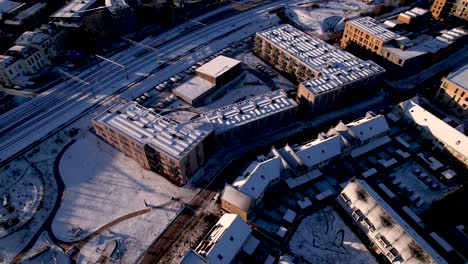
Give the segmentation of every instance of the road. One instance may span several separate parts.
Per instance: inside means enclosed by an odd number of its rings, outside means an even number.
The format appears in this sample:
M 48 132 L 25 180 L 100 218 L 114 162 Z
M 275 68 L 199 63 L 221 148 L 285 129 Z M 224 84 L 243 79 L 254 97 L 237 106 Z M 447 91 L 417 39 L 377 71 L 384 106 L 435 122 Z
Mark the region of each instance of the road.
M 76 119 L 91 107 L 98 105 L 112 96 L 127 91 L 126 98 L 134 97 L 158 83 L 184 70 L 198 61 L 211 55 L 224 47 L 212 46 L 215 41 L 223 39 L 219 45 L 228 45 L 256 32 L 251 32 L 254 26 L 260 30 L 271 26 L 270 20 L 265 15 L 270 11 L 292 1 L 279 0 L 269 2 L 242 12 L 234 10 L 232 16 L 228 16 L 223 11 L 223 18 L 205 26 L 189 32 L 185 32 L 187 25 L 177 27 L 166 33 L 146 39 L 141 43 L 158 49 L 159 56 L 161 61 L 157 61 L 157 54 L 138 46 L 134 46 L 109 58 L 125 66 L 128 74 L 128 80 L 124 70 L 116 65 L 103 61 L 75 75 L 90 85 L 71 79 L 65 81 L 10 111 L 0 116 L 0 162 L 4 163 L 15 157 L 17 153 L 59 129 L 65 124 Z

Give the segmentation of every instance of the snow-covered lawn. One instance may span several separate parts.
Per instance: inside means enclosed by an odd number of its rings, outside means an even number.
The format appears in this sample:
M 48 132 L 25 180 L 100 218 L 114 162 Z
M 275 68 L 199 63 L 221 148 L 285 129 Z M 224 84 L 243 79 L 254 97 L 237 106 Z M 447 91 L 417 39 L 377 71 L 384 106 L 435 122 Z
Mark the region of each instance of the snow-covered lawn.
M 182 201 L 189 201 L 194 196 L 194 190 L 186 188 L 178 188 L 159 175 L 143 169 L 135 162 L 88 131 L 84 136 L 72 145 L 65 153 L 60 164 L 60 172 L 66 187 L 64 199 L 52 225 L 53 232 L 60 239 L 68 241 L 78 240 L 114 220 L 116 225 L 110 229 L 116 234 L 109 236 L 98 236 L 97 244 L 106 242 L 106 238 L 115 236 L 121 238 L 129 253 L 146 249 L 181 209 Z M 156 207 L 150 212 L 121 221 L 124 216 L 134 212 L 146 209 L 145 200 L 150 207 Z M 92 242 L 88 247 L 93 247 L 90 251 L 84 251 L 84 258 L 93 258 L 93 254 L 87 254 L 95 249 Z M 181 201 L 173 201 L 169 197 L 179 197 Z M 132 257 L 138 254 L 131 253 Z
M 47 232 L 43 232 L 35 244 L 28 253 L 20 262 L 24 264 L 47 263 L 55 263 L 66 264 L 70 263 L 70 259 L 68 255 L 64 253 L 62 249 L 53 243 L 50 239 Z
M 378 263 L 373 256 L 351 230 L 345 224 L 338 214 L 330 207 L 327 207 L 322 210 L 307 217 L 303 220 L 292 238 L 289 245 L 292 252 L 303 257 L 312 263 L 368 263 Z
M 360 12 L 373 8 L 358 0 L 333 0 L 331 1 L 314 1 L 314 4 L 306 6 L 294 6 L 286 9 L 286 14 L 291 20 L 305 28 L 316 32 L 321 35 L 323 34 L 330 33 L 339 32 L 343 30 L 345 25 L 345 19 L 354 17 L 359 15 Z

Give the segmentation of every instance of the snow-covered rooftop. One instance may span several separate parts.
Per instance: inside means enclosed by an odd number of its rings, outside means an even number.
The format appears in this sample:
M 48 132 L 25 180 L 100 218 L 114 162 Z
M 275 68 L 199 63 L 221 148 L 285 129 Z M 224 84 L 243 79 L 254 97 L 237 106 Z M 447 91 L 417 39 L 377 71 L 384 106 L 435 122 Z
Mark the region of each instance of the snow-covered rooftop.
M 297 155 L 307 167 L 311 167 L 327 161 L 331 159 L 341 155 L 343 143 L 338 135 L 337 135 L 324 139 L 318 139 L 301 146 L 295 150 Z
M 291 97 L 290 99 L 283 90 L 277 90 L 251 98 L 246 100 L 204 113 L 201 118 L 211 123 L 217 133 L 228 130 L 234 127 L 243 125 L 245 124 L 265 117 L 274 114 L 294 108 L 298 106 L 296 102 Z
M 21 25 L 25 19 L 29 18 L 29 17 L 34 15 L 47 6 L 47 3 L 38 3 L 34 5 L 25 10 L 21 11 L 13 18 L 5 21 L 5 24 L 16 25 Z
M 212 83 L 198 76 L 194 76 L 173 90 L 173 93 L 177 96 L 183 99 L 188 102 L 194 102 L 197 98 L 202 97 L 215 88 L 215 84 Z
M 220 76 L 222 74 L 232 68 L 241 63 L 239 60 L 237 60 L 221 55 L 206 63 L 197 69 L 196 70 L 197 73 L 201 73 L 209 76 L 216 77 Z
M 212 132 L 212 128 L 210 124 L 205 122 L 192 122 L 179 124 L 152 111 L 152 109 L 147 109 L 134 102 L 130 102 L 121 104 L 111 108 L 97 116 L 94 121 L 98 123 L 105 124 L 121 132 L 134 140 L 143 144 L 147 144 L 177 159 L 182 158 L 191 149 L 197 145 Z
M 355 180 L 350 182 L 341 192 L 344 196 L 337 198 L 342 206 L 349 212 L 356 212 L 356 217 L 359 216 L 358 221 L 364 226 L 374 226 L 368 229 L 367 234 L 386 254 L 391 252 L 393 247 L 397 251 L 392 254 L 400 254 L 404 263 L 438 263 L 440 264 L 447 263 L 416 231 L 405 221 L 363 180 Z M 421 255 L 416 257 L 415 251 Z M 344 198 L 348 202 L 343 202 Z M 358 209 L 361 212 L 357 213 Z
M 301 62 L 306 66 L 320 73 L 325 74 L 340 70 L 341 69 L 347 69 L 360 63 L 362 60 L 347 52 L 332 46 L 318 38 L 313 37 L 303 32 L 288 24 L 284 24 L 261 32 L 258 32 L 257 35 L 263 38 L 286 52 Z
M 207 259 L 208 263 L 219 264 L 225 263 L 227 264 L 232 262 L 245 243 L 249 239 L 251 232 L 251 227 L 245 223 L 237 214 L 224 214 L 204 239 L 197 247 L 195 251 L 199 254 Z
M 279 178 L 281 174 L 281 163 L 280 158 L 276 157 L 262 162 L 255 161 L 231 184 L 241 192 L 247 195 L 253 199 L 258 199 L 262 194 L 271 182 Z
M 0 0 L 0 14 L 6 13 L 4 14 L 6 14 L 14 12 L 18 9 L 25 5 L 24 3 L 20 3 L 12 1 L 6 0 Z M 1 15 L 0 17 L 1 19 Z
M 83 12 L 95 3 L 98 1 L 96 0 L 73 0 L 53 14 L 50 16 L 53 18 L 66 18 L 77 17 L 81 17 Z
M 465 65 L 456 71 L 451 73 L 446 79 L 447 79 L 447 81 L 451 82 L 460 87 L 466 90 L 468 90 L 468 64 Z
M 406 101 L 401 104 L 403 111 L 403 113 L 406 117 L 414 121 L 418 125 L 423 128 L 430 131 L 433 136 L 465 157 L 468 157 L 468 138 L 462 133 L 437 117 L 419 105 L 417 97 Z
M 347 69 L 342 69 L 329 74 L 324 75 L 301 83 L 309 90 L 314 94 L 319 94 L 331 91 L 354 82 L 360 81 L 375 75 L 381 74 L 385 72 L 383 68 L 371 61 L 367 61 L 361 62 Z
M 347 22 L 357 27 L 375 37 L 380 39 L 384 42 L 386 42 L 397 38 L 401 36 L 389 30 L 383 26 L 382 27 L 381 23 L 374 19 L 370 17 L 360 17 Z
M 320 77 L 303 82 L 303 85 L 315 94 L 317 94 L 333 90 L 350 83 L 367 78 L 371 76 L 385 72 L 383 68 L 371 61 L 364 61 L 345 51 L 330 45 L 322 40 L 310 36 L 288 24 L 284 24 L 262 32 L 257 33 L 257 35 L 267 40 L 287 53 L 294 57 L 307 67 L 312 69 L 320 74 Z
M 39 45 L 45 41 L 50 38 L 50 35 L 40 30 L 37 30 L 33 31 L 26 31 L 16 39 L 15 43 L 18 45 L 26 45 L 37 44 Z

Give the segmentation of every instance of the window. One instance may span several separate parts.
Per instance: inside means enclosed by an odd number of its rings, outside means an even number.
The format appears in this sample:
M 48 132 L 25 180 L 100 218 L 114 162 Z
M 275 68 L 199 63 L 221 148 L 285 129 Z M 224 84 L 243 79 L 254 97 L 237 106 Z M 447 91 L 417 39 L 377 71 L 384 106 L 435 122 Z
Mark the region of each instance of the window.
M 454 93 L 455 94 L 457 94 L 459 89 L 457 88 Z

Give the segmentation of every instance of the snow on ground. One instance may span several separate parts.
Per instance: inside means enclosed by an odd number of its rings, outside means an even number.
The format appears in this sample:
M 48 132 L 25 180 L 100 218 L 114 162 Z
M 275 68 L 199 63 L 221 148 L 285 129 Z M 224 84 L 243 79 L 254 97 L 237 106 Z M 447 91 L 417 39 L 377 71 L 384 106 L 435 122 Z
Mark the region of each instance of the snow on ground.
M 70 259 L 68 255 L 64 253 L 62 249 L 53 243 L 50 239 L 47 232 L 43 232 L 35 244 L 21 262 L 21 263 L 25 264 L 46 263 L 55 263 L 66 264 L 70 263 Z
M 96 263 L 100 256 L 102 251 L 107 243 L 114 239 L 118 242 L 116 251 L 112 256 L 119 263 L 136 263 L 138 259 L 145 251 L 158 237 L 162 233 L 166 227 L 177 215 L 179 208 L 178 204 L 166 203 L 163 208 L 158 209 L 156 208 L 145 214 L 131 218 L 111 227 L 94 238 L 83 247 L 78 258 L 77 263 Z
M 401 165 L 396 168 L 389 173 L 394 176 L 401 181 L 400 188 L 405 188 L 413 192 L 420 197 L 424 204 L 421 208 L 415 208 L 415 205 L 411 206 L 412 210 L 418 213 L 424 210 L 429 207 L 432 203 L 442 197 L 446 193 L 451 189 L 442 183 L 428 171 L 422 167 L 415 161 L 409 161 Z M 418 169 L 423 172 L 424 172 L 429 176 L 432 181 L 432 183 L 436 183 L 440 185 L 440 189 L 436 190 L 431 190 L 429 186 L 425 183 L 419 179 L 411 172 L 416 169 Z
M 42 144 L 0 169 L 0 197 L 3 203 L 3 196 L 8 193 L 11 199 L 11 203 L 16 208 L 15 215 L 18 211 L 22 219 L 17 225 L 9 229 L 8 236 L 4 233 L 0 237 L 0 263 L 10 263 L 13 258 L 23 249 L 48 216 L 55 202 L 57 195 L 57 188 L 55 180 L 53 177 L 53 162 L 58 152 L 66 143 L 72 139 L 69 133 L 70 129 L 65 129 L 50 138 Z
M 358 0 L 334 0 L 332 1 L 318 1 L 308 6 L 296 6 L 287 8 L 286 11 L 287 16 L 294 22 L 306 29 L 317 32 L 319 34 L 339 32 L 343 31 L 345 24 L 345 19 L 351 18 L 359 15 L 360 12 L 368 10 L 370 6 Z
M 345 224 L 338 214 L 330 207 L 326 208 L 305 218 L 301 223 L 291 240 L 289 246 L 293 253 L 300 255 L 312 263 L 378 263 L 373 256 L 356 236 Z
M 66 187 L 64 200 L 54 220 L 52 227 L 55 235 L 59 238 L 66 241 L 74 241 L 96 230 L 104 225 L 121 217 L 139 210 L 146 209 L 144 201 L 153 206 L 162 206 L 161 212 L 168 211 L 172 212 L 174 217 L 179 210 L 182 202 L 173 203 L 169 197 L 179 197 L 187 202 L 193 195 L 193 190 L 185 188 L 179 188 L 172 184 L 162 177 L 150 171 L 146 171 L 138 164 L 91 133 L 87 133 L 66 151 L 60 164 L 60 171 Z M 165 222 L 161 221 L 162 226 L 144 221 L 142 225 L 148 224 L 157 230 L 165 227 Z M 136 229 L 123 230 L 129 236 L 142 236 L 145 234 L 135 234 Z

